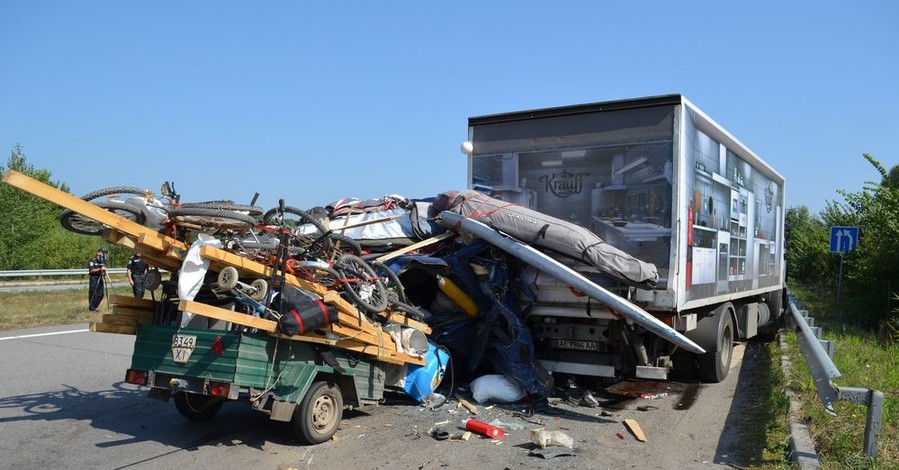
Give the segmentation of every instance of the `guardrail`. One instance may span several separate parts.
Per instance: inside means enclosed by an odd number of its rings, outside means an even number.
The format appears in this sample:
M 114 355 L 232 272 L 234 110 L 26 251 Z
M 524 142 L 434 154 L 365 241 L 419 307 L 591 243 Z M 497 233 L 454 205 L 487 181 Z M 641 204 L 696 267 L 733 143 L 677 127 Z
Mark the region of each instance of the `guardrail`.
M 796 333 L 803 355 L 807 363 L 819 397 L 823 404 L 826 412 L 832 415 L 836 415 L 832 405 L 840 399 L 868 407 L 863 445 L 866 456 L 873 459 L 877 453 L 878 439 L 882 426 L 882 414 L 884 402 L 884 394 L 876 390 L 835 386 L 830 380 L 842 376 L 832 361 L 833 342 L 821 340 L 821 327 L 814 327 L 814 319 L 810 317 L 808 311 L 797 308 L 798 300 L 790 296 L 789 307 L 793 322 L 797 326 Z
M 20 270 L 0 271 L 0 278 L 21 277 L 33 277 L 56 276 L 85 276 L 89 273 L 87 268 L 80 269 L 48 269 L 26 270 Z M 124 268 L 107 268 L 107 273 L 112 274 L 125 274 L 127 270 Z

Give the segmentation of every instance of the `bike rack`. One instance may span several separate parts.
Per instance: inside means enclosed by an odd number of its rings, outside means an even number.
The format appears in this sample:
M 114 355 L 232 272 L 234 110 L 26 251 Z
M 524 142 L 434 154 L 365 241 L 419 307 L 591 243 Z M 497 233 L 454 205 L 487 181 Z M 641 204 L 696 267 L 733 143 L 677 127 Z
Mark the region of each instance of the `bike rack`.
M 801 310 L 796 307 L 797 300 L 791 297 L 789 303 L 789 309 L 792 315 L 793 322 L 796 326 L 795 332 L 799 341 L 801 350 L 809 367 L 819 398 L 822 402 L 826 412 L 832 415 L 837 415 L 832 405 L 839 400 L 843 400 L 868 407 L 863 445 L 866 456 L 872 459 L 876 457 L 878 440 L 882 427 L 882 416 L 884 400 L 884 394 L 877 390 L 849 387 L 842 387 L 834 385 L 831 380 L 841 376 L 820 339 L 820 328 L 813 329 L 809 324 L 814 324 L 813 319 L 809 318 L 808 310 Z M 832 343 L 828 342 L 829 348 L 832 354 Z

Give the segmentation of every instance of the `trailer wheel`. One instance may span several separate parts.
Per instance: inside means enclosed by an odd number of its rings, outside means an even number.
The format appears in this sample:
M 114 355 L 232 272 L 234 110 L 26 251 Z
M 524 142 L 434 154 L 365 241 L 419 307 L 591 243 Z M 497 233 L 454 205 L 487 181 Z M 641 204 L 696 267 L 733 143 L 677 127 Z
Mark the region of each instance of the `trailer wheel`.
M 173 395 L 175 407 L 180 414 L 191 421 L 204 421 L 212 418 L 221 408 L 224 401 L 219 398 L 182 392 Z
M 329 440 L 335 433 L 341 420 L 343 411 L 343 399 L 340 389 L 333 383 L 322 381 L 317 381 L 310 386 L 303 399 L 297 407 L 293 415 L 292 424 L 295 435 L 299 440 L 309 444 L 318 444 Z
M 733 322 L 729 310 L 723 308 L 717 317 L 707 319 L 712 320 L 718 325 L 717 334 L 716 347 L 712 348 L 708 348 L 706 353 L 698 357 L 699 377 L 704 382 L 717 383 L 722 381 L 727 377 L 730 367 L 733 349 L 734 333 Z

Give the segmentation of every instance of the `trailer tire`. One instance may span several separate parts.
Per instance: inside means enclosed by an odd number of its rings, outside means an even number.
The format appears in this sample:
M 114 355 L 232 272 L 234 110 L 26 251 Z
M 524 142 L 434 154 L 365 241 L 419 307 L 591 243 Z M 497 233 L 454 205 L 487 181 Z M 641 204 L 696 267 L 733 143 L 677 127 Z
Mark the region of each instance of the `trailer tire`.
M 191 421 L 205 421 L 211 419 L 221 408 L 224 400 L 214 397 L 183 392 L 173 394 L 175 407 L 180 414 Z
M 304 397 L 295 410 L 292 420 L 292 426 L 296 437 L 303 442 L 312 445 L 328 441 L 336 432 L 343 415 L 343 399 L 341 391 L 335 383 L 323 381 L 317 381 L 310 386 Z
M 699 343 L 708 352 L 698 356 L 697 360 L 700 380 L 709 383 L 717 383 L 723 381 L 728 375 L 732 359 L 734 343 L 734 326 L 729 304 L 719 307 L 717 314 L 700 320 L 697 330 L 706 338 Z

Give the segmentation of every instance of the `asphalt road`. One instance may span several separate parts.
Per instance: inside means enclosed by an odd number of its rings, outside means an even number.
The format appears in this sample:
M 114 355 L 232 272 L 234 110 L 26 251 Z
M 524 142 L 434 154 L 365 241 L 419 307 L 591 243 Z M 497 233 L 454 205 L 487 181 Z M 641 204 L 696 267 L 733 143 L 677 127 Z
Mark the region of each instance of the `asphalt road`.
M 469 414 L 451 402 L 433 411 L 393 396 L 385 406 L 347 412 L 335 439 L 315 447 L 300 446 L 293 438 L 288 424 L 272 422 L 240 403 L 228 403 L 213 420 L 201 423 L 188 422 L 175 411 L 173 404 L 148 399 L 144 390 L 122 382 L 133 347 L 133 336 L 87 332 L 87 324 L 0 332 L 0 378 L 0 468 L 182 469 L 189 468 L 319 469 L 536 468 L 734 468 L 736 448 L 741 445 L 743 419 L 749 411 L 745 393 L 751 393 L 755 346 L 737 346 L 730 376 L 722 384 L 706 385 L 665 382 L 626 381 L 596 393 L 604 407 L 580 406 L 573 401 L 557 401 L 551 413 L 525 418 L 513 415 L 517 406 L 482 408 L 478 418 L 488 422 L 498 419 L 507 425 L 508 435 L 495 441 L 475 436 L 470 441 L 437 441 L 427 433 L 437 423 L 454 433 L 462 433 L 458 423 Z M 529 455 L 529 430 L 540 425 L 549 430 L 561 430 L 575 439 L 575 455 L 549 459 Z M 646 434 L 647 442 L 638 442 L 622 423 L 626 418 L 636 419 Z M 661 395 L 656 399 L 638 398 L 639 393 Z

